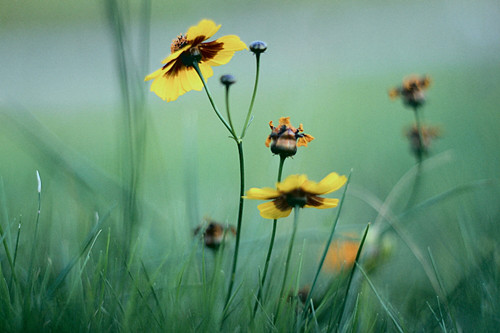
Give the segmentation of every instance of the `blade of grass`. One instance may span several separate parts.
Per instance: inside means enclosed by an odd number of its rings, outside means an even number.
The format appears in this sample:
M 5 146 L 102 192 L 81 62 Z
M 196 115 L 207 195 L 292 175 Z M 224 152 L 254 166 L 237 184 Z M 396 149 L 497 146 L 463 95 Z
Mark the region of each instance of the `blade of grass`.
M 352 268 L 349 277 L 345 294 L 344 295 L 341 307 L 341 309 L 339 312 L 339 319 L 337 325 L 337 326 L 340 330 L 341 324 L 341 323 L 344 313 L 347 301 L 348 295 L 349 292 L 351 287 L 353 278 L 356 270 L 357 265 L 359 261 L 368 232 L 370 226 L 369 222 L 363 234 L 356 256 L 353 267 Z
M 346 194 L 351 178 L 351 177 L 353 171 L 352 168 L 347 178 L 346 184 L 344 185 L 344 189 L 338 208 L 336 216 L 331 229 L 329 237 L 326 244 L 319 264 L 309 292 L 305 302 L 305 306 L 303 314 L 304 319 L 307 315 L 309 304 L 322 268 L 331 243 L 332 241 L 335 230 L 341 213 Z
M 373 284 L 371 280 L 366 273 L 362 267 L 357 263 L 355 263 L 355 264 L 361 272 L 365 278 L 373 292 L 388 315 L 396 328 L 400 333 L 404 333 L 405 331 L 392 312 L 382 298 Z
M 96 212 L 97 222 L 90 232 L 87 235 L 80 249 L 79 253 L 75 256 L 73 258 L 58 275 L 47 291 L 47 298 L 52 298 L 55 292 L 61 285 L 64 281 L 69 273 L 73 268 L 78 261 L 85 253 L 91 244 L 96 235 L 100 232 L 103 222 L 109 217 L 111 212 L 116 206 L 115 203 L 101 219 L 98 216 Z

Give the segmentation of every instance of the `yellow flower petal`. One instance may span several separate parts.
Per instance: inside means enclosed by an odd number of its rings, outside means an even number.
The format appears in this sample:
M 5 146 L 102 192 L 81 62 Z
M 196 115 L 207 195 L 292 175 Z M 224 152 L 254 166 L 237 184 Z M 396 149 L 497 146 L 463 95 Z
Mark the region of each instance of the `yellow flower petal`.
M 205 62 L 212 66 L 217 66 L 225 64 L 229 62 L 233 56 L 235 52 L 243 50 L 247 48 L 246 44 L 242 42 L 238 36 L 234 35 L 228 35 L 218 39 L 213 43 L 222 43 L 222 49 L 216 53 L 215 57 Z
M 311 208 L 324 209 L 333 208 L 337 206 L 339 201 L 339 199 L 335 199 L 318 197 L 312 196 L 313 197 L 308 197 L 308 199 L 307 204 L 303 207 L 306 208 Z
M 307 183 L 307 176 L 305 175 L 290 175 L 282 182 L 277 184 L 277 188 L 280 192 L 284 193 L 288 193 L 294 190 L 299 189 L 306 181 Z
M 275 189 L 267 187 L 265 188 L 252 188 L 249 190 L 244 198 L 248 199 L 265 200 L 273 199 L 278 197 L 282 194 L 281 193 Z
M 303 146 L 307 147 L 308 142 L 314 140 L 314 137 L 308 134 L 303 134 L 303 137 L 300 137 L 297 142 L 297 145 L 298 147 Z
M 161 68 L 150 74 L 145 77 L 144 81 L 147 81 L 158 78 L 160 76 L 164 73 L 164 70 Z
M 292 209 L 291 207 L 283 211 L 277 208 L 273 200 L 272 202 L 268 202 L 258 205 L 258 208 L 262 217 L 268 219 L 276 219 L 283 218 L 289 216 Z
M 204 19 L 199 22 L 197 26 L 190 27 L 186 34 L 187 40 L 191 41 L 198 37 L 203 36 L 205 40 L 211 37 L 212 36 L 220 29 L 221 25 L 217 25 L 211 20 Z
M 301 187 L 305 192 L 318 195 L 319 194 L 325 194 L 330 193 L 339 189 L 346 183 L 347 179 L 345 176 L 340 176 L 334 172 L 328 175 L 322 180 L 318 183 L 311 181 L 305 181 Z

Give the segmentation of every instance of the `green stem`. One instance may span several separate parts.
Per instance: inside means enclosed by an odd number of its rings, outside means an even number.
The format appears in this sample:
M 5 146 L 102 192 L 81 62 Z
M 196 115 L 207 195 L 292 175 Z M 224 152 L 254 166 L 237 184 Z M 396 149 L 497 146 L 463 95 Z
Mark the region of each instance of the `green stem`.
M 226 85 L 226 92 L 225 96 L 226 106 L 227 115 L 231 134 L 236 141 L 238 141 L 237 138 L 232 121 L 230 112 L 229 101 L 229 91 L 230 85 Z
M 243 210 L 245 181 L 244 174 L 244 159 L 242 143 L 241 141 L 237 141 L 240 169 L 240 193 L 239 206 L 237 227 L 235 248 L 232 267 L 229 287 L 225 301 L 224 312 L 231 297 L 232 290 L 234 285 L 236 268 L 237 266 L 238 254 L 240 241 L 241 229 Z
M 254 86 L 253 93 L 246 119 L 242 130 L 241 139 L 245 136 L 246 131 L 248 127 L 248 123 L 249 123 L 256 95 L 259 80 L 260 64 L 260 53 L 256 53 L 256 73 Z
M 414 112 L 416 125 L 417 129 L 419 144 L 419 148 L 418 152 L 417 157 L 419 163 L 422 162 L 423 153 L 424 147 L 424 140 L 422 132 L 422 127 L 417 106 L 413 107 Z
M 262 290 L 265 283 L 266 278 L 273 249 L 275 238 L 277 227 L 277 219 L 273 219 L 273 227 L 271 235 L 271 238 L 267 255 L 264 268 L 263 274 L 260 283 L 256 301 L 254 306 L 253 313 L 254 318 L 258 308 L 260 302 L 262 297 Z M 283 167 L 286 157 L 280 155 L 280 161 L 278 173 L 278 177 L 277 181 L 280 182 L 281 180 Z
M 295 239 L 297 229 L 298 225 L 299 210 L 299 206 L 294 206 L 294 221 L 292 235 L 290 241 L 286 260 L 285 265 L 285 270 L 282 285 L 280 291 L 278 302 L 278 309 L 276 315 L 274 319 L 275 321 L 278 319 L 283 301 L 283 299 L 286 283 L 289 270 L 291 256 Z
M 216 114 L 223 124 L 231 134 L 232 138 L 238 141 L 236 137 L 233 134 L 231 127 L 223 117 L 219 111 L 213 100 L 212 96 L 206 83 L 204 78 L 198 65 L 198 63 L 194 62 L 193 63 L 193 67 L 197 73 L 200 78 L 202 82 L 208 98 L 210 102 L 212 107 L 214 110 Z
M 320 263 L 317 270 L 307 298 L 304 303 L 306 307 L 303 312 L 304 318 L 307 314 L 308 310 L 313 291 L 314 291 L 316 284 L 324 262 L 331 244 L 340 215 L 344 201 L 347 190 L 351 177 L 352 169 L 346 182 L 342 196 L 339 204 L 337 214 L 334 222 L 327 242 L 321 258 Z

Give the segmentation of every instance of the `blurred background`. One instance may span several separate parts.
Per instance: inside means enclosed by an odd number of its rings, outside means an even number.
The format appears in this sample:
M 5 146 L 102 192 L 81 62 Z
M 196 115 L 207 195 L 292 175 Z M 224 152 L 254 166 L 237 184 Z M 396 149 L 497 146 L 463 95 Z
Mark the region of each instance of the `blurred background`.
M 144 262 L 154 264 L 158 257 L 183 255 L 191 250 L 192 230 L 207 216 L 223 223 L 236 224 L 239 177 L 236 148 L 210 107 L 204 92 L 190 92 L 167 104 L 149 90 L 150 83 L 142 81 L 170 52 L 170 41 L 205 17 L 223 25 L 214 38 L 236 33 L 246 44 L 261 39 L 269 45 L 261 60 L 260 83 L 251 125 L 244 140 L 247 188 L 274 185 L 279 161 L 263 144 L 270 131 L 267 123 L 289 115 L 294 126 L 303 123 L 305 132 L 317 138 L 285 163 L 284 174 L 305 173 L 315 181 L 334 171 L 346 175 L 353 169 L 352 182 L 339 223 L 339 232 L 361 232 L 368 222 L 387 227 L 386 221 L 377 215 L 391 192 L 389 210 L 404 215 L 399 221 L 401 230 L 427 257 L 430 249 L 450 294 L 469 272 L 468 263 L 498 260 L 499 190 L 498 186 L 500 106 L 500 4 L 493 0 L 355 1 L 193 1 L 171 2 L 153 1 L 148 5 L 138 1 L 119 2 L 117 8 L 100 1 L 3 1 L 0 13 L 0 164 L 2 225 L 10 241 L 20 220 L 28 235 L 33 230 L 37 207 L 36 169 L 42 178 L 41 245 L 54 262 L 65 263 L 95 223 L 94 213 L 113 212 L 108 226 L 118 234 L 124 222 L 132 225 L 125 240 L 115 240 L 118 247 L 132 240 Z M 398 100 L 390 100 L 387 91 L 409 74 L 430 75 L 432 82 L 423 111 L 423 123 L 441 127 L 441 136 L 431 145 L 431 153 L 421 171 L 414 202 L 423 205 L 409 213 L 405 208 L 415 180 L 416 162 L 403 131 L 414 122 L 413 113 Z M 402 239 L 395 235 L 392 255 L 373 278 L 393 304 L 419 311 L 423 306 L 400 291 L 410 286 L 426 295 L 431 290 L 424 271 Z M 224 91 L 218 80 L 222 74 L 232 73 L 239 80 L 230 93 L 234 124 L 241 128 L 249 105 L 255 72 L 254 54 L 243 50 L 227 65 L 216 68 L 208 83 L 220 109 L 224 109 Z M 251 270 L 263 263 L 265 253 L 251 257 L 255 248 L 266 248 L 272 224 L 259 216 L 255 201 L 245 202 L 241 266 Z M 335 211 L 304 210 L 301 216 L 298 244 L 318 252 L 327 236 Z M 292 223 L 286 219 L 278 224 L 278 245 L 285 249 Z M 20 244 L 30 244 L 27 236 Z

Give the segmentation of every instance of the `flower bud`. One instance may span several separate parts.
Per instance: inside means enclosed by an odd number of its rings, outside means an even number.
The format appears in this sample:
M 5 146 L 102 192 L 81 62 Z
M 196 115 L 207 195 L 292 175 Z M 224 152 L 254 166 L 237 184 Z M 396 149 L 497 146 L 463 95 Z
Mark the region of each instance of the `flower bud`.
M 220 82 L 224 85 L 228 87 L 233 84 L 236 83 L 236 79 L 233 75 L 229 74 L 225 74 L 227 75 L 222 75 L 220 78 Z
M 249 48 L 253 53 L 258 54 L 265 52 L 267 49 L 267 45 L 265 42 L 261 41 L 253 41 L 249 46 Z

